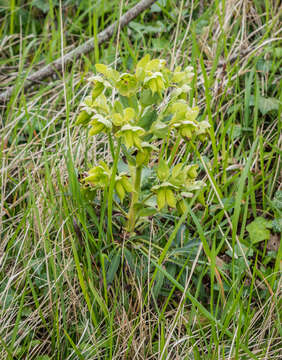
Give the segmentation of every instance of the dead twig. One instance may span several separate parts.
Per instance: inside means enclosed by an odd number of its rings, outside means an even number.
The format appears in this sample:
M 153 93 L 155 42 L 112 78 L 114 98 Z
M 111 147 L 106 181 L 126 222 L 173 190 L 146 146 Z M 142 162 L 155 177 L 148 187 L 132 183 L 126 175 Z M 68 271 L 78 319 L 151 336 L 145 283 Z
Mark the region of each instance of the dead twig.
M 83 44 L 58 59 L 47 65 L 41 69 L 26 77 L 20 90 L 29 88 L 33 83 L 37 83 L 41 80 L 51 75 L 57 71 L 62 71 L 63 66 L 70 62 L 74 61 L 78 57 L 88 53 L 94 49 L 94 42 L 93 37 Z M 122 28 L 135 18 L 142 12 L 151 6 L 151 5 L 158 0 L 142 0 L 128 11 L 117 21 L 98 34 L 98 44 L 103 43 L 111 38 L 119 26 Z M 5 91 L 0 95 L 0 103 L 3 103 L 9 100 L 14 90 L 14 86 L 11 86 Z

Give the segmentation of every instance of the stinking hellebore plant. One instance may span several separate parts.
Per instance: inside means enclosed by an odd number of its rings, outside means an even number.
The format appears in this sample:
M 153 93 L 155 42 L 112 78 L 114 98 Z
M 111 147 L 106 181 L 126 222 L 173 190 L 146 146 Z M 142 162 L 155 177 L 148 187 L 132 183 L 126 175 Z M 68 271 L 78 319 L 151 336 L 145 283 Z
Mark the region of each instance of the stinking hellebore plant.
M 190 107 L 187 100 L 190 88 L 189 84 L 193 77 L 192 67 L 187 67 L 183 70 L 178 66 L 173 72 L 167 68 L 165 60 L 152 59 L 148 54 L 137 63 L 135 73 L 120 73 L 108 66 L 101 64 L 96 64 L 96 69 L 99 74 L 90 78 L 92 85 L 91 95 L 87 96 L 81 105 L 81 110 L 75 124 L 89 127 L 89 135 L 93 136 L 103 133 L 108 136 L 112 157 L 121 157 L 127 161 L 127 171 L 113 173 L 114 167 L 102 161 L 96 166 L 89 170 L 88 175 L 82 182 L 94 190 L 100 190 L 105 191 L 109 186 L 110 182 L 114 180 L 114 189 L 119 201 L 119 207 L 123 209 L 123 213 L 126 217 L 126 230 L 131 234 L 146 216 L 152 215 L 165 209 L 172 208 L 181 213 L 185 212 L 187 198 L 193 197 L 193 191 L 201 189 L 205 184 L 197 179 L 197 173 L 198 165 L 180 162 L 173 166 L 174 157 L 181 138 L 186 142 L 204 141 L 208 133 L 209 125 L 207 121 L 198 122 L 197 118 L 199 111 L 198 107 Z M 144 169 L 152 180 L 146 191 L 142 189 L 142 173 Z M 155 145 L 159 139 L 163 139 L 160 149 Z M 129 195 L 130 201 L 124 201 Z

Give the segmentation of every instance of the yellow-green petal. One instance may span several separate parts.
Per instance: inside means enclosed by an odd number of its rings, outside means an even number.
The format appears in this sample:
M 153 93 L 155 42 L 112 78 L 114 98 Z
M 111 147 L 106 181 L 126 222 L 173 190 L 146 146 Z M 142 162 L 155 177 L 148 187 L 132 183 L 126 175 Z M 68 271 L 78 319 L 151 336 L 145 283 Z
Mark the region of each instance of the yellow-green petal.
M 176 199 L 172 190 L 168 188 L 165 191 L 166 201 L 169 206 L 175 208 L 176 206 Z
M 158 209 L 160 210 L 165 207 L 166 201 L 166 194 L 165 189 L 162 188 L 157 191 L 157 201 Z

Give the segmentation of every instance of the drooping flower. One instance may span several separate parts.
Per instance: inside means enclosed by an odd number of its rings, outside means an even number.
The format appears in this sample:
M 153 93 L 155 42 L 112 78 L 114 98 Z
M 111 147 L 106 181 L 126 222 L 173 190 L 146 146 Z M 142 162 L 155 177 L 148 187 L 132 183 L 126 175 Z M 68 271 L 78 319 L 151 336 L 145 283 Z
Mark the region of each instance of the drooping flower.
M 162 184 L 152 187 L 152 191 L 156 193 L 158 209 L 160 210 L 166 206 L 167 205 L 175 209 L 177 201 L 174 191 L 176 188 L 174 185 L 169 182 L 163 182 Z
M 77 125 L 87 126 L 91 119 L 91 115 L 85 110 L 82 110 L 77 117 L 75 124 L 75 125 L 79 126 Z
M 111 171 L 107 164 L 105 162 L 101 161 L 100 161 L 98 166 L 96 166 L 90 169 L 88 173 L 89 173 L 89 176 L 84 179 L 85 184 L 86 183 L 90 183 L 96 187 L 101 188 L 103 188 L 108 185 L 111 175 Z
M 193 67 L 189 66 L 184 69 L 184 71 L 181 71 L 181 67 L 179 66 L 178 66 L 173 73 L 172 81 L 180 85 L 181 86 L 186 84 L 187 86 L 192 80 L 194 75 L 193 71 Z
M 107 132 L 112 129 L 112 124 L 110 120 L 103 116 L 99 114 L 97 114 L 93 116 L 91 120 L 90 125 L 92 125 L 91 129 L 89 131 L 89 135 L 92 136 L 97 134 L 101 132 Z
M 122 127 L 116 134 L 117 137 L 123 137 L 126 147 L 129 148 L 134 146 L 141 150 L 142 149 L 141 144 L 141 137 L 145 134 L 145 130 L 143 128 L 129 124 L 127 124 L 123 126 Z
M 125 108 L 121 113 L 115 113 L 112 115 L 113 123 L 115 126 L 120 127 L 131 122 L 134 122 L 136 115 L 135 111 L 133 108 L 127 107 L 129 108 Z
M 209 129 L 211 126 L 208 121 L 202 121 L 198 123 L 198 128 L 197 126 L 196 134 L 200 141 L 204 142 L 208 134 L 209 130 Z
M 124 96 L 129 97 L 135 94 L 138 88 L 138 84 L 135 75 L 130 74 L 126 73 L 122 73 L 124 74 L 121 74 L 115 85 L 116 88 L 119 93 Z
M 145 87 L 150 88 L 153 94 L 157 92 L 159 95 L 165 88 L 165 81 L 162 73 L 160 72 L 154 72 L 145 77 L 144 82 Z
M 96 166 L 89 170 L 89 174 L 84 180 L 85 183 L 90 183 L 96 188 L 100 188 L 104 189 L 105 187 L 109 185 L 112 175 L 112 171 L 104 161 L 100 161 L 98 166 Z M 129 179 L 128 175 L 123 172 L 115 176 L 114 185 L 117 194 L 122 203 L 126 194 L 134 191 L 133 185 Z
M 107 99 L 104 94 L 101 94 L 94 99 L 93 100 L 92 96 L 87 96 L 84 100 L 84 101 L 81 105 L 82 109 L 86 111 L 90 115 L 94 113 L 97 114 L 101 114 L 105 115 L 109 114 L 110 110 L 110 108 L 108 104 Z
M 126 194 L 126 193 L 130 193 L 134 191 L 133 185 L 132 184 L 129 179 L 129 177 L 124 173 L 119 174 L 121 175 L 116 176 L 115 183 L 115 189 L 122 203 Z
M 178 131 L 183 138 L 187 139 L 191 139 L 192 135 L 196 131 L 198 124 L 196 121 L 197 116 L 199 111 L 198 107 L 191 108 L 184 100 L 179 100 L 172 104 L 168 109 L 169 113 L 173 114 L 172 118 L 170 122 L 170 126 Z
M 103 77 L 99 75 L 96 75 L 89 78 L 88 81 L 92 82 L 93 84 L 92 93 L 91 91 L 92 100 L 94 100 L 103 92 L 105 88 L 110 87 L 111 87 L 110 83 L 103 78 Z
M 141 145 L 141 150 L 138 151 L 136 157 L 136 162 L 137 166 L 146 165 L 148 164 L 150 157 L 151 153 L 154 149 L 156 151 L 159 149 L 147 142 L 142 142 Z

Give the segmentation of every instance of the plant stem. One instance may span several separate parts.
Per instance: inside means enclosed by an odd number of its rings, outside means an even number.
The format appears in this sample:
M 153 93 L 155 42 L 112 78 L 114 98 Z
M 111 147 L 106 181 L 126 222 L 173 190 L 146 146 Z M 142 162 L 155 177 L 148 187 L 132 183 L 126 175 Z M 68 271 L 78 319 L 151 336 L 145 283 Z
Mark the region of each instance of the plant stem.
M 136 219 L 136 213 L 135 204 L 138 202 L 140 189 L 141 182 L 142 166 L 138 166 L 135 168 L 134 181 L 134 191 L 132 194 L 131 203 L 129 211 L 128 218 L 127 231 L 130 233 L 134 231 Z

